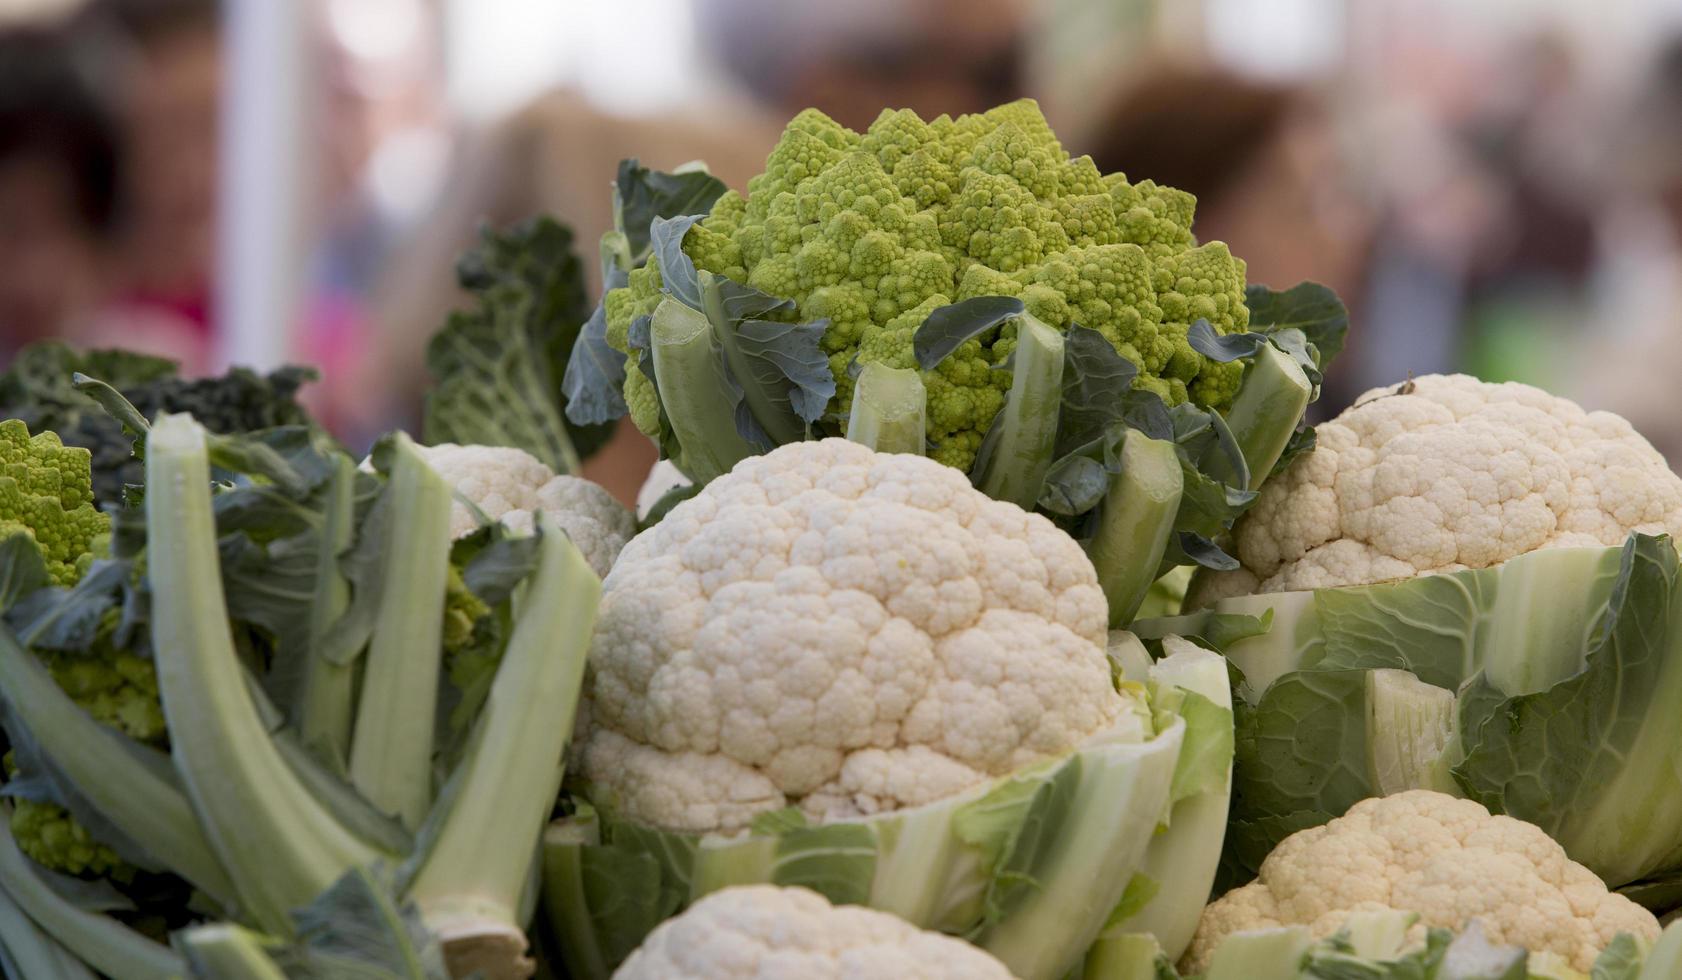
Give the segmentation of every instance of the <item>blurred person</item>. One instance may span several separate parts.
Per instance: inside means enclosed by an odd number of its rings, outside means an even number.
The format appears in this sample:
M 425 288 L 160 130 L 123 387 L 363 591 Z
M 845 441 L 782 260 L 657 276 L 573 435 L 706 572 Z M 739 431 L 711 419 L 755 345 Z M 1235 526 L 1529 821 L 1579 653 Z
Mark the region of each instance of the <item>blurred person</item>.
M 39 29 L 18 29 L 0 37 L 0 359 L 7 358 L 23 343 L 69 334 L 92 316 L 105 295 L 117 209 L 118 140 L 116 125 L 88 73 L 77 63 L 74 47 L 63 34 Z
M 120 178 L 122 204 L 108 306 L 75 335 L 83 346 L 118 346 L 170 357 L 190 376 L 220 370 L 216 315 L 217 236 L 223 64 L 222 6 L 219 0 L 91 0 L 75 22 L 84 44 L 103 62 L 120 121 L 124 164 Z M 322 380 L 305 388 L 299 396 L 317 419 L 352 445 L 366 444 L 381 425 L 373 410 L 382 403 L 363 383 L 359 362 L 369 352 L 367 318 L 358 282 L 335 282 L 331 255 L 319 255 L 311 265 L 288 357 L 318 367 Z M 343 97 L 325 98 L 310 119 L 317 125 L 323 178 L 302 206 L 310 210 L 305 220 L 317 236 L 348 226 L 359 210 L 346 204 L 355 191 L 347 175 L 367 157 L 354 102 Z M 329 54 L 318 33 L 311 40 Z
M 1673 467 L 1682 469 L 1682 374 L 1682 34 L 1661 44 L 1635 93 L 1621 113 L 1620 130 L 1613 144 L 1617 166 L 1599 185 L 1607 190 L 1600 229 L 1601 260 L 1596 274 L 1594 311 L 1588 327 L 1567 352 L 1578 369 L 1565 379 L 1569 394 L 1588 408 L 1610 410 L 1625 417 L 1665 455 Z
M 189 373 L 208 371 L 212 355 L 211 290 L 214 264 L 220 61 L 219 4 L 214 0 L 95 0 L 84 10 L 78 27 L 107 66 L 109 86 L 121 119 L 124 156 L 121 183 L 123 206 L 114 307 L 88 341 L 141 348 L 178 359 Z
M 680 112 L 641 117 L 611 116 L 592 107 L 574 90 L 547 92 L 508 118 L 465 139 L 435 212 L 388 268 L 379 304 L 383 355 L 369 363 L 398 398 L 393 414 L 411 421 L 418 416 L 426 340 L 462 297 L 453 280 L 454 260 L 471 243 L 480 224 L 504 226 L 542 211 L 572 226 L 594 290 L 600 287 L 595 244 L 612 225 L 610 184 L 620 159 L 632 156 L 659 170 L 700 159 L 729 186 L 740 189 L 760 170 L 789 116 L 813 106 L 854 128 L 864 129 L 886 107 L 909 107 L 926 116 L 978 111 L 1021 95 L 1018 50 L 1023 4 L 1018 0 L 874 0 L 843 4 L 795 4 L 772 0 L 695 0 L 699 41 L 724 75 L 728 86 Z M 656 456 L 655 447 L 625 420 L 611 445 L 586 464 L 585 473 L 630 505 Z
M 1189 192 L 1198 199 L 1193 230 L 1200 240 L 1222 240 L 1246 262 L 1248 281 L 1283 288 L 1306 279 L 1324 283 L 1350 302 L 1364 281 L 1371 228 L 1368 212 L 1351 185 L 1336 139 L 1332 117 L 1317 93 L 1304 89 L 1248 80 L 1217 69 L 1164 63 L 1121 92 L 1115 105 L 1097 116 L 1089 151 L 1102 172 L 1121 171 L 1134 181 L 1147 178 Z M 1335 407 L 1335 392 L 1328 392 L 1328 406 Z
M 856 0 L 823 4 L 791 3 L 784 0 L 694 0 L 700 43 L 737 86 L 784 118 L 806 107 L 816 107 L 847 127 L 863 131 L 884 108 L 909 108 L 924 118 L 978 112 L 1025 95 L 1023 33 L 1029 5 L 1025 0 Z
M 1495 214 L 1487 233 L 1467 262 L 1463 320 L 1457 365 L 1488 380 L 1518 380 L 1552 389 L 1577 369 L 1566 351 L 1585 324 L 1589 282 L 1597 257 L 1596 227 L 1605 198 L 1599 174 L 1601 141 L 1593 139 L 1596 112 L 1574 52 L 1564 38 L 1546 33 L 1522 38 L 1497 58 L 1499 85 L 1458 129 L 1458 135 L 1494 189 Z

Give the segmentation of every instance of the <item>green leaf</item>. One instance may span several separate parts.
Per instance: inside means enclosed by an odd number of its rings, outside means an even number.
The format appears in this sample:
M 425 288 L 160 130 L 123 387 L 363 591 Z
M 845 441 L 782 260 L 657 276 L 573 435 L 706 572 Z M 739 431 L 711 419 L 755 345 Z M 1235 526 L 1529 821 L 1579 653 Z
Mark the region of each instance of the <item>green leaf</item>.
M 1349 325 L 1347 308 L 1330 288 L 1313 282 L 1302 282 L 1280 293 L 1255 283 L 1246 288 L 1246 306 L 1250 310 L 1250 329 L 1267 333 L 1290 329 L 1299 330 L 1313 346 L 1315 364 L 1322 372 L 1343 348 Z
M 627 270 L 645 260 L 650 246 L 650 228 L 655 219 L 685 215 L 704 215 L 727 189 L 723 182 L 704 170 L 688 170 L 678 173 L 664 173 L 641 166 L 636 158 L 620 161 L 614 186 L 614 221 L 616 231 L 624 236 L 629 260 L 623 267 Z
M 10 609 L 22 598 L 48 586 L 49 580 L 45 562 L 33 536 L 25 530 L 20 529 L 0 535 L 0 614 Z
M 1019 298 L 997 296 L 983 296 L 936 308 L 913 333 L 913 350 L 918 367 L 925 371 L 931 371 L 966 342 L 1023 315 L 1026 308 Z
M 377 980 L 446 980 L 448 976 L 438 939 L 425 928 L 418 909 L 398 899 L 390 873 L 382 869 L 359 868 L 351 870 L 313 902 L 294 913 L 298 943 L 280 960 L 290 968 L 292 976 Z
M 1644 957 L 1644 951 L 1634 937 L 1627 933 L 1618 933 L 1594 961 L 1590 976 L 1591 980 L 1637 980 L 1641 976 Z
M 1573 676 L 1539 691 L 1504 699 L 1484 675 L 1462 696 L 1460 729 L 1467 750 L 1453 772 L 1475 800 L 1536 824 L 1566 845 L 1567 851 L 1615 886 L 1682 867 L 1682 714 L 1672 709 L 1682 696 L 1682 646 L 1676 642 L 1682 619 L 1677 550 L 1668 538 L 1633 534 L 1622 550 L 1620 569 L 1597 637 L 1587 650 L 1583 668 Z
M 783 322 L 795 312 L 794 302 L 695 268 L 694 263 L 682 250 L 683 237 L 699 219 L 698 215 L 671 219 L 657 218 L 650 227 L 654 261 L 660 268 L 664 292 L 684 306 L 705 316 L 710 332 L 710 350 L 716 358 L 717 385 L 726 397 L 718 399 L 718 392 L 672 392 L 672 385 L 696 383 L 672 377 L 654 378 L 664 405 L 668 396 L 698 410 L 729 411 L 738 436 L 759 452 L 806 438 L 835 392 L 835 381 L 820 343 L 829 323 L 823 319 L 801 324 Z M 639 335 L 629 341 L 634 347 L 652 346 L 652 325 L 633 324 Z M 641 362 L 651 364 L 658 375 L 660 361 L 645 356 Z M 686 458 L 696 447 L 684 447 Z
M 1138 374 L 1138 367 L 1123 356 L 1097 331 L 1075 324 L 1066 331 L 1062 400 L 1059 414 L 1056 453 L 1061 458 L 1097 440 L 1123 419 L 1129 393 Z
M 436 383 L 427 397 L 422 436 L 429 445 L 446 442 L 508 446 L 526 450 L 559 474 L 577 472 L 579 461 L 604 444 L 611 432 L 607 425 L 568 425 L 561 380 L 588 315 L 582 264 L 574 252 L 572 231 L 550 218 L 540 217 L 505 232 L 483 231 L 480 245 L 462 258 L 457 273 L 463 286 L 475 294 L 476 306 L 454 314 L 428 344 L 427 366 Z
M 651 250 L 650 230 L 654 220 L 706 213 L 725 189 L 723 183 L 701 169 L 669 174 L 642 167 L 635 158 L 621 161 L 613 193 L 615 230 L 605 234 L 600 247 L 604 298 L 607 291 L 624 286 L 629 272 L 645 263 Z M 605 307 L 599 302 L 580 332 L 562 377 L 562 390 L 566 400 L 566 417 L 576 426 L 602 425 L 621 418 L 628 410 L 623 393 L 627 355 L 607 344 Z
M 1081 761 L 1075 757 L 1062 763 L 1040 765 L 1001 782 L 983 798 L 958 810 L 952 817 L 952 832 L 968 845 L 978 849 L 988 881 L 984 923 L 1000 922 L 1040 884 L 1035 875 L 1037 862 L 1067 818 L 1081 778 Z
M 869 903 L 877 859 L 876 832 L 866 823 L 842 823 L 786 829 L 777 837 L 770 882 L 784 886 L 802 886 L 822 894 L 834 904 L 860 905 Z

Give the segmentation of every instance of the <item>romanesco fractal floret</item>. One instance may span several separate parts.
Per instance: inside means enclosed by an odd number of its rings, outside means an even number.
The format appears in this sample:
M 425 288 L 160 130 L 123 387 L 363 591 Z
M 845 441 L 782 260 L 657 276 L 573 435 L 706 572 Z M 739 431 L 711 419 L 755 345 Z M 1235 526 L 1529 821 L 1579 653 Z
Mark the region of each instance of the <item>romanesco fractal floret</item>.
M 85 449 L 63 446 L 57 435 L 46 431 L 31 437 L 24 422 L 15 419 L 0 422 L 0 534 L 24 530 L 36 541 L 53 584 L 72 585 L 86 566 L 95 538 L 109 531 L 109 519 L 95 508 L 91 487 L 91 454 Z
M 845 418 L 852 398 L 851 368 L 874 361 L 910 368 L 912 335 L 929 311 L 946 302 L 996 294 L 1021 297 L 1033 315 L 1060 330 L 1077 323 L 1097 330 L 1141 370 L 1137 383 L 1176 403 L 1187 400 L 1224 410 L 1235 393 L 1243 365 L 1213 363 L 1191 349 L 1185 336 L 1191 322 L 1205 317 L 1220 335 L 1246 328 L 1245 267 L 1220 242 L 1197 246 L 1191 230 L 1195 199 L 1182 191 L 1099 171 L 1088 157 L 1070 158 L 1032 100 L 1021 100 L 975 115 L 924 121 L 908 110 L 885 110 L 864 134 L 853 133 L 814 109 L 794 117 L 745 195 L 726 193 L 686 237 L 683 247 L 699 268 L 796 302 L 799 320 L 828 319 L 823 345 L 838 386 L 829 417 Z M 932 455 L 967 470 L 1011 383 L 1010 372 L 997 370 L 1015 343 L 1015 329 L 1008 325 L 966 345 L 926 377 Z M 629 285 L 608 295 L 609 342 L 621 350 L 633 317 L 650 311 L 659 298 L 658 273 L 633 273 Z M 658 402 L 652 385 L 633 362 L 628 367 L 624 392 L 634 420 L 646 433 L 658 432 Z

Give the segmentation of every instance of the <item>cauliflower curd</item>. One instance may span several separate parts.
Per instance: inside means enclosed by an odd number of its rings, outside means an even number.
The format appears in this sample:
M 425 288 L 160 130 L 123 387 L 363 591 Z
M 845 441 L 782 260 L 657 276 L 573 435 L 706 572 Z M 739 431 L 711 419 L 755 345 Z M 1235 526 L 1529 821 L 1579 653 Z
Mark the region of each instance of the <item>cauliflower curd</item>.
M 1243 567 L 1218 579 L 1212 591 L 1219 596 L 1360 585 L 1497 565 L 1521 554 L 1552 547 L 1617 546 L 1632 532 L 1682 536 L 1682 483 L 1654 448 L 1619 415 L 1585 411 L 1570 401 L 1520 383 L 1487 383 L 1465 375 L 1432 376 L 1364 393 L 1352 408 L 1317 428 L 1318 445 L 1266 485 L 1254 507 L 1236 529 L 1237 554 Z
M 582 747 L 582 769 L 596 800 L 609 800 L 626 817 L 664 829 L 695 832 L 740 830 L 759 814 L 794 805 L 823 820 L 865 815 L 936 801 L 1036 761 L 1063 754 L 1136 709 L 1143 738 L 1149 714 L 1115 691 L 1105 653 L 1106 607 L 1092 567 L 1077 544 L 1048 520 L 975 491 L 961 473 L 919 456 L 878 454 L 842 439 L 789 445 L 743 462 L 628 545 L 606 580 L 591 666 L 591 725 Z
M 474 511 L 519 533 L 532 533 L 535 514 L 540 511 L 551 515 L 599 576 L 605 576 L 622 547 L 636 533 L 636 518 L 605 489 L 583 478 L 557 474 L 525 450 L 510 447 L 448 444 L 416 447 L 418 453 L 458 495 L 451 512 L 451 537 L 462 538 L 479 527 L 479 517 Z
M 1593 872 L 1569 859 L 1562 847 L 1536 826 L 1507 816 L 1493 815 L 1478 803 L 1423 789 L 1357 803 L 1342 817 L 1285 838 L 1264 861 L 1258 880 L 1229 893 L 1207 907 L 1182 965 L 1193 973 L 1206 970 L 1220 942 L 1234 932 L 1294 925 L 1307 926 L 1317 939 L 1333 935 L 1353 913 L 1389 909 L 1419 913 L 1418 939 L 1429 926 L 1461 931 L 1476 920 L 1491 942 L 1559 956 L 1575 969 L 1588 973 L 1601 950 L 1621 932 L 1651 943 L 1661 932 L 1654 916 L 1627 898 L 1611 892 Z
M 897 980 L 1010 980 L 1011 974 L 998 960 L 960 940 L 917 929 L 891 914 L 854 906 L 834 906 L 810 889 L 763 886 L 736 886 L 712 894 L 654 930 L 641 947 L 613 975 L 616 980 L 773 980 L 841 980 L 845 978 L 893 978 Z

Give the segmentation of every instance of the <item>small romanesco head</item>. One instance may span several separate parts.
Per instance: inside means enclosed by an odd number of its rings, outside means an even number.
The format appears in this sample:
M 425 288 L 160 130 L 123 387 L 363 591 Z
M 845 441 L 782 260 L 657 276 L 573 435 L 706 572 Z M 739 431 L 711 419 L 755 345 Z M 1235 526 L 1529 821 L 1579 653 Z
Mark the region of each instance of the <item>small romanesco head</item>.
M 840 978 L 894 978 L 898 980 L 1010 980 L 1010 971 L 993 956 L 956 938 L 921 930 L 890 914 L 858 906 L 833 906 L 817 893 L 804 888 L 757 885 L 726 888 L 701 899 L 682 914 L 662 923 L 614 974 L 615 980 L 729 980 L 768 977 Z
M 1045 518 L 984 496 L 961 473 L 920 456 L 880 454 L 840 438 L 791 444 L 740 463 L 630 543 L 605 581 L 589 675 L 590 721 L 579 750 L 592 801 L 645 824 L 686 832 L 741 829 L 758 814 L 794 805 L 819 820 L 864 816 L 940 800 L 1039 760 L 1058 757 L 1130 715 L 1128 700 L 1113 687 L 1105 653 L 1106 607 L 1091 564 L 1077 544 Z
M 43 432 L 31 437 L 22 420 L 0 421 L 0 533 L 27 532 L 38 545 L 53 584 L 74 585 L 93 558 L 96 539 L 109 531 L 109 518 L 95 507 L 92 490 L 91 455 L 87 449 L 64 446 L 54 432 Z
M 885 110 L 864 133 L 854 133 L 811 108 L 795 117 L 744 195 L 725 193 L 685 238 L 684 249 L 700 268 L 795 302 L 800 320 L 828 319 L 823 345 L 837 388 L 828 416 L 844 419 L 852 398 L 851 370 L 872 360 L 911 366 L 911 335 L 930 310 L 945 303 L 985 295 L 1020 296 L 1034 315 L 1060 329 L 1077 323 L 1099 331 L 1142 370 L 1137 383 L 1169 400 L 1225 409 L 1236 392 L 1242 365 L 1211 362 L 1192 350 L 1185 337 L 1190 323 L 1205 317 L 1220 334 L 1246 329 L 1245 266 L 1218 242 L 1198 247 L 1191 231 L 1195 199 L 1182 191 L 1099 171 L 1089 157 L 1069 157 L 1033 100 L 1021 100 L 975 115 L 925 121 L 909 110 Z M 926 377 L 934 458 L 967 470 L 1012 381 L 1008 371 L 997 371 L 1015 342 L 1009 325 L 966 344 L 954 370 L 944 365 Z M 625 351 L 630 324 L 660 301 L 658 273 L 642 272 L 607 297 L 608 342 Z M 624 392 L 633 420 L 647 434 L 659 432 L 659 399 L 631 353 Z
M 1256 881 L 1232 891 L 1206 907 L 1182 966 L 1191 972 L 1204 971 L 1220 942 L 1234 932 L 1290 925 L 1307 926 L 1318 938 L 1332 936 L 1354 912 L 1394 909 L 1418 914 L 1417 934 L 1435 926 L 1459 933 L 1476 920 L 1492 943 L 1557 955 L 1586 975 L 1601 950 L 1622 932 L 1648 943 L 1660 934 L 1656 917 L 1628 899 L 1610 891 L 1590 870 L 1570 860 L 1561 846 L 1535 825 L 1490 812 L 1477 803 L 1424 789 L 1359 802 L 1342 817 L 1285 838 L 1266 858 Z

